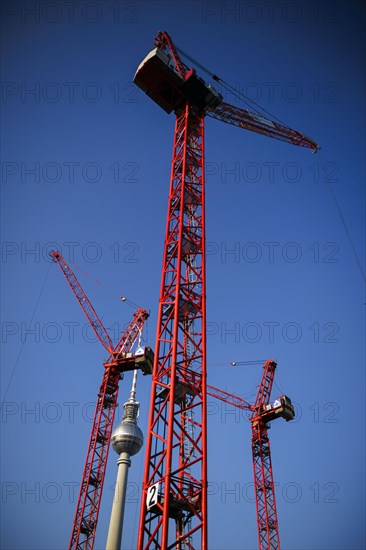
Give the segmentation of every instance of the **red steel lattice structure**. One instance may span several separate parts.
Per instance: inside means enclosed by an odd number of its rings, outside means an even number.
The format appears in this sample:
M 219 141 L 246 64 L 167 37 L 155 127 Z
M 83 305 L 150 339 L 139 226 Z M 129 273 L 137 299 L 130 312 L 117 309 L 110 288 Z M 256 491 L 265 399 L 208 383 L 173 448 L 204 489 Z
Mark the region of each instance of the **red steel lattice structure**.
M 69 546 L 69 550 L 92 550 L 94 543 L 102 493 L 113 424 L 117 402 L 121 373 L 126 370 L 131 370 L 135 365 L 131 365 L 131 358 L 125 357 L 131 350 L 141 332 L 145 322 L 149 315 L 147 311 L 141 308 L 137 309 L 131 321 L 120 337 L 118 343 L 114 346 L 106 330 L 72 270 L 60 253 L 56 251 L 51 253 L 52 259 L 58 264 L 65 276 L 73 292 L 98 338 L 110 355 L 104 366 L 103 379 L 98 394 L 88 447 L 80 488 Z
M 275 361 L 267 361 L 265 365 L 263 374 L 250 420 L 252 427 L 252 452 L 254 476 L 254 484 L 256 500 L 257 523 L 259 546 L 259 550 L 280 550 L 280 544 L 276 506 L 274 483 L 267 423 L 269 419 L 268 413 L 265 409 L 265 405 L 269 404 L 276 366 Z
M 268 435 L 268 422 L 281 417 L 288 421 L 294 419 L 294 410 L 288 397 L 282 396 L 276 400 L 275 405 L 269 405 L 270 396 L 273 384 L 276 364 L 273 360 L 266 361 L 254 406 L 240 397 L 207 384 L 207 394 L 243 410 L 252 412 L 250 418 L 252 429 L 252 453 L 254 476 L 254 481 L 259 548 L 261 550 L 280 550 L 280 544 L 274 487 L 274 483 L 269 440 Z
M 269 119 L 224 103 L 221 95 L 203 80 L 183 62 L 167 32 L 160 32 L 155 42 L 155 47 L 139 65 L 133 81 L 167 113 L 175 112 L 176 120 L 166 228 L 152 387 L 137 550 L 207 549 L 207 478 L 206 417 L 206 333 L 204 186 L 204 119 L 207 115 L 227 123 L 316 151 L 318 147 L 316 143 L 302 134 Z
M 206 372 L 205 282 L 204 217 L 203 115 L 187 103 L 176 119 L 175 137 L 163 264 L 163 275 L 158 317 L 158 330 L 155 353 L 157 358 L 154 369 L 151 410 L 146 451 L 149 458 L 145 473 L 145 488 L 155 485 L 161 498 L 151 510 L 146 524 L 143 516 L 144 530 L 147 536 L 147 547 L 166 548 L 173 546 L 191 548 L 193 534 L 199 532 L 200 544 L 205 549 L 207 536 L 206 511 L 206 392 L 205 388 Z M 174 537 L 168 538 L 169 519 L 175 521 Z M 143 544 L 140 536 L 139 546 Z
M 274 550 L 280 548 L 280 544 L 276 506 L 273 474 L 267 423 L 272 417 L 273 410 L 266 411 L 265 406 L 269 404 L 276 366 L 275 361 L 267 361 L 264 367 L 264 371 L 259 388 L 256 400 L 250 420 L 252 425 L 252 452 L 254 475 L 254 484 L 256 499 L 257 522 L 259 545 L 260 550 Z

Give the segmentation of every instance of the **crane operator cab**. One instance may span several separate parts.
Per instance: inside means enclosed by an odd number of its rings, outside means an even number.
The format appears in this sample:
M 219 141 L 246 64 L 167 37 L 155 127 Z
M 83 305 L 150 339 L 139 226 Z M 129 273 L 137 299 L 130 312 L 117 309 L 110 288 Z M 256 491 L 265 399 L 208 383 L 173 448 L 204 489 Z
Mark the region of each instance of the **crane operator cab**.
M 271 421 L 280 417 L 284 418 L 285 421 L 291 421 L 295 416 L 295 412 L 290 398 L 286 395 L 282 395 L 273 402 L 275 403 L 265 405 L 261 414 L 262 419 L 266 422 Z
M 128 352 L 125 356 L 118 358 L 118 362 L 120 369 L 122 378 L 122 373 L 130 371 L 137 369 L 141 370 L 143 375 L 151 375 L 153 370 L 154 354 L 153 350 L 150 347 L 146 346 L 144 347 L 139 347 L 135 354 Z
M 137 350 L 134 357 L 135 359 L 135 367 L 141 369 L 143 375 L 152 374 L 154 359 L 154 354 L 151 348 L 146 346 L 142 348 L 141 347 Z

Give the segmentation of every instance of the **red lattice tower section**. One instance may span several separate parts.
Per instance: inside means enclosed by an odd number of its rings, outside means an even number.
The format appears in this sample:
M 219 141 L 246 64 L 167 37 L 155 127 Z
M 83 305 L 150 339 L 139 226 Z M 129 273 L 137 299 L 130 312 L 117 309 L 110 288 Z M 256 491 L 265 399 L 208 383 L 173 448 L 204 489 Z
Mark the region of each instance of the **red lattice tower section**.
M 274 482 L 270 448 L 270 444 L 268 436 L 268 428 L 266 422 L 265 405 L 269 404 L 270 397 L 274 379 L 275 370 L 277 365 L 274 361 L 266 361 L 262 377 L 251 417 L 252 429 L 252 452 L 254 476 L 254 484 L 256 500 L 257 522 L 259 546 L 259 550 L 279 550 L 280 545 L 275 494 Z
M 143 499 L 138 548 L 206 548 L 207 533 L 206 512 L 207 507 L 206 422 L 206 414 L 205 269 L 204 204 L 204 119 L 202 113 L 187 103 L 176 120 L 161 287 L 151 405 L 146 452 L 148 459 L 145 466 Z

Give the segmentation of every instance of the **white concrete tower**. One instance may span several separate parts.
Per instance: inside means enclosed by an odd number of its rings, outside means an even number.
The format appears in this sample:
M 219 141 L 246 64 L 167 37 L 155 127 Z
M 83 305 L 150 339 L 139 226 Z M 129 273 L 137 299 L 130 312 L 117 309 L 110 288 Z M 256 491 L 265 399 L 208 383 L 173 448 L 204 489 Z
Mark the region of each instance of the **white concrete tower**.
M 132 386 L 129 401 L 124 404 L 124 414 L 121 422 L 113 431 L 111 440 L 113 449 L 119 456 L 117 463 L 118 467 L 116 484 L 108 534 L 106 546 L 106 550 L 120 550 L 121 544 L 128 475 L 128 470 L 131 464 L 130 457 L 138 453 L 143 445 L 143 433 L 137 425 L 137 420 L 139 413 L 139 402 L 135 401 L 136 390 L 137 370 L 134 370 Z

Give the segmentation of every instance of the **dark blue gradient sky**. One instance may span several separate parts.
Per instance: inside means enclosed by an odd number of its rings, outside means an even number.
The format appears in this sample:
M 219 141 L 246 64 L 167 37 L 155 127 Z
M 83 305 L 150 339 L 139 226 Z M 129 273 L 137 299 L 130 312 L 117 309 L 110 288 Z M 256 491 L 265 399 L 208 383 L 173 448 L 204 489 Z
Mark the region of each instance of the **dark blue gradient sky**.
M 68 544 L 90 428 L 90 418 L 102 374 L 104 351 L 89 332 L 82 313 L 57 266 L 50 264 L 47 254 L 56 245 L 73 266 L 94 305 L 115 338 L 133 312 L 117 298 L 122 294 L 152 311 L 145 342 L 154 343 L 174 121 L 130 82 L 140 61 L 152 48 L 157 30 L 167 30 L 180 48 L 292 127 L 315 139 L 323 147 L 319 155 L 208 119 L 206 123 L 208 331 L 209 382 L 252 400 L 262 371 L 258 366 L 230 368 L 228 362 L 274 357 L 279 363 L 274 397 L 284 392 L 296 402 L 297 420 L 292 423 L 275 422 L 270 432 L 282 547 L 286 550 L 360 550 L 365 547 L 364 473 L 365 469 L 364 298 L 365 64 L 365 10 L 363 2 L 245 2 L 83 1 L 1 2 L 2 31 L 2 311 L 2 550 L 64 550 Z M 249 423 L 240 413 L 209 401 L 209 549 L 214 550 L 256 549 L 257 545 Z M 138 454 L 131 467 L 123 550 L 135 548 L 143 455 Z M 116 468 L 116 455 L 110 455 L 95 548 L 102 549 L 106 539 Z M 150 380 L 139 378 L 140 428 L 146 429 Z M 120 404 L 127 398 L 130 379 L 127 375 L 120 392 Z M 231 93 L 224 100 L 238 104 Z

